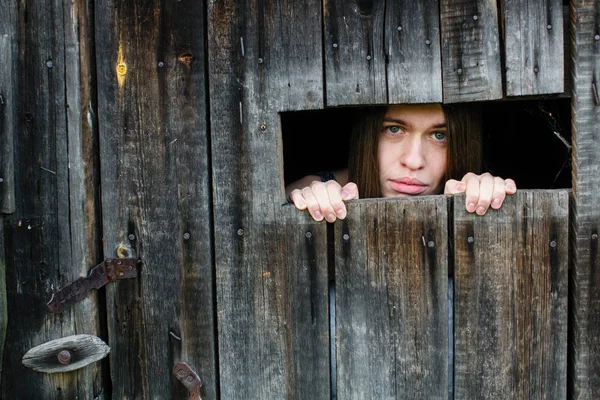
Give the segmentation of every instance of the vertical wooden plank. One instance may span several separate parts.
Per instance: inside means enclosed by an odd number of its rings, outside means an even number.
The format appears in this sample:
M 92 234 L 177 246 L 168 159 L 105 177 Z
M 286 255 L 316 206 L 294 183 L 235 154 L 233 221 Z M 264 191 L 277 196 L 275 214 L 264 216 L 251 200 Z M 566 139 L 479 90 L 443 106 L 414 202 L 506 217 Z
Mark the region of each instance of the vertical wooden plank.
M 598 127 L 600 123 L 600 101 L 598 93 L 600 78 L 600 57 L 598 25 L 598 16 L 600 12 L 600 3 L 596 1 L 571 1 L 572 40 L 571 45 L 573 87 L 572 91 L 573 179 L 573 205 L 572 212 L 573 238 L 572 248 L 573 264 L 570 278 L 572 307 L 570 312 L 571 322 L 570 362 L 571 380 L 569 384 L 570 392 L 574 399 L 593 399 L 600 397 L 600 314 L 600 253 L 598 249 L 598 235 L 600 231 L 600 210 L 598 206 L 600 189 L 600 178 L 598 150 Z
M 171 373 L 173 366 L 181 361 L 190 365 L 203 380 L 202 398 L 217 399 L 213 277 L 205 79 L 204 8 L 201 3 L 138 0 L 126 3 L 108 0 L 96 2 L 96 32 L 99 94 L 100 145 L 102 166 L 102 211 L 105 255 L 131 254 L 142 261 L 137 280 L 120 281 L 107 288 L 108 322 L 113 398 L 156 398 L 189 398 L 187 390 Z
M 506 96 L 516 96 L 561 93 L 564 89 L 563 9 L 561 0 L 548 0 L 540 1 L 517 0 L 515 1 L 502 1 L 503 10 L 505 62 Z
M 386 72 L 386 56 L 383 51 L 384 45 L 385 0 L 324 0 L 324 30 L 326 92 L 327 98 L 325 103 L 329 106 L 366 104 L 380 104 L 387 103 Z
M 208 3 L 210 110 L 215 224 L 215 254 L 219 335 L 219 361 L 222 398 L 267 399 L 271 398 L 310 399 L 329 398 L 327 278 L 326 273 L 326 224 L 317 224 L 291 206 L 284 207 L 280 125 L 278 111 L 323 108 L 321 2 L 312 0 L 294 1 L 260 1 L 242 2 L 230 0 Z M 303 345 L 308 349 L 305 355 L 300 349 Z M 307 241 L 308 232 L 312 239 Z
M 448 343 L 447 206 L 444 196 L 397 200 L 368 200 L 349 204 L 348 217 L 342 222 L 337 222 L 335 231 L 336 289 L 337 386 L 338 397 L 345 399 L 407 399 L 444 399 L 448 397 Z
M 441 32 L 443 87 L 443 98 L 445 103 L 498 99 L 502 97 L 501 63 L 499 36 L 497 4 L 496 0 L 441 0 Z
M 45 375 L 26 369 L 21 362 L 21 357 L 29 348 L 50 340 L 77 333 L 100 335 L 99 315 L 95 293 L 60 315 L 49 314 L 45 306 L 54 291 L 83 275 L 97 262 L 99 257 L 98 212 L 94 186 L 97 167 L 94 151 L 94 120 L 84 111 L 93 106 L 92 83 L 89 77 L 93 77 L 90 42 L 88 2 L 23 2 L 0 6 L 14 17 L 13 32 L 18 53 L 15 97 L 10 97 L 10 106 L 18 116 L 11 123 L 14 134 L 15 213 L 4 219 L 4 246 L 6 258 L 6 285 L 9 319 L 5 346 L 13 350 L 5 354 L 2 372 L 1 398 L 91 398 L 102 395 L 104 389 L 100 362 L 93 364 L 84 369 L 63 374 Z
M 388 99 L 390 103 L 426 103 L 442 101 L 442 83 L 440 37 L 440 11 L 439 0 L 416 1 L 392 1 L 386 2 L 385 35 L 385 51 L 387 55 L 387 77 Z
M 480 398 L 541 398 L 566 399 L 568 228 L 568 191 L 522 191 L 507 199 L 499 211 L 489 211 L 485 218 L 467 213 L 464 207 L 464 196 L 454 196 L 455 264 L 454 275 L 455 377 L 455 398 L 463 399 Z
M 15 212 L 14 151 L 14 142 L 16 118 L 16 87 L 17 67 L 16 44 L 16 19 L 12 18 L 7 20 L 0 19 L 0 23 L 5 24 L 12 27 L 14 31 L 6 33 L 0 33 L 0 56 L 3 60 L 0 64 L 0 214 L 9 214 Z M 13 15 L 16 11 L 5 5 L 5 9 L 9 15 Z

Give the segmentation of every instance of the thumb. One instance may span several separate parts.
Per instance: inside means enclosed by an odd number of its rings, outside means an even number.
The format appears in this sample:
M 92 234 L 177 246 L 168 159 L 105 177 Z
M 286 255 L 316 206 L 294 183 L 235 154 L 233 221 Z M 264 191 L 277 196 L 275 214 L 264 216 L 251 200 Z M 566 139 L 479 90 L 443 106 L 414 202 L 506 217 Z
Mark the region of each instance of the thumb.
M 350 182 L 343 186 L 341 192 L 341 196 L 343 200 L 349 200 L 358 199 L 359 197 L 358 189 L 356 184 L 352 182 Z

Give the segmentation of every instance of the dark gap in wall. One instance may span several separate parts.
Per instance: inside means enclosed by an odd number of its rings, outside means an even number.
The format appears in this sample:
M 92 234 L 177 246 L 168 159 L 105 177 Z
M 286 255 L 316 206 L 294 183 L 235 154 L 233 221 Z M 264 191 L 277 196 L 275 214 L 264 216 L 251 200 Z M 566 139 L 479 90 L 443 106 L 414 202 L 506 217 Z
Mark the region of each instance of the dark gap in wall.
M 571 134 L 571 114 L 569 98 L 553 98 L 549 99 L 491 101 L 483 103 L 483 122 L 482 139 L 484 150 L 484 159 L 486 170 L 493 174 L 506 178 L 514 178 L 520 189 L 551 189 L 571 187 L 571 154 L 570 150 Z M 281 114 L 284 166 L 284 179 L 287 184 L 306 175 L 325 170 L 334 170 L 346 167 L 350 129 L 350 117 L 357 108 L 347 107 L 313 111 L 287 112 Z

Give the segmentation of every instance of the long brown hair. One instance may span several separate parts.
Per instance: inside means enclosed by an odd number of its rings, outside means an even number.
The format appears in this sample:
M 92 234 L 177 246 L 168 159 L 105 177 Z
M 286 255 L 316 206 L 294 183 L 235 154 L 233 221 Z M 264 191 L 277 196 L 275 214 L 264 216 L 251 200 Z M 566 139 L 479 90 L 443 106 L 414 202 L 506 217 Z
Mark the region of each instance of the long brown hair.
M 349 181 L 357 183 L 360 197 L 365 198 L 381 197 L 377 156 L 379 136 L 382 130 L 384 117 L 387 109 L 386 105 L 377 107 L 361 108 L 354 115 L 350 144 L 348 166 Z M 452 179 L 460 180 L 467 172 L 480 173 L 482 168 L 481 145 L 481 115 L 480 108 L 475 104 L 455 104 L 442 106 L 446 121 L 448 135 L 447 162 L 445 180 Z

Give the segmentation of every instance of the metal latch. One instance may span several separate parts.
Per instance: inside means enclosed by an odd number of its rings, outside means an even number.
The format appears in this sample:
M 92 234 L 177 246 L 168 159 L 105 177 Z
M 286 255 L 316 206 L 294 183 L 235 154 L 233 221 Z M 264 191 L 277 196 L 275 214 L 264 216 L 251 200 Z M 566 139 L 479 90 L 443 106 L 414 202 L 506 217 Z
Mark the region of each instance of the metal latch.
M 190 394 L 189 397 L 190 400 L 201 400 L 200 394 L 200 390 L 202 386 L 202 382 L 200 378 L 197 374 L 187 363 L 183 362 L 178 362 L 173 368 L 172 372 L 175 377 L 183 383 L 183 384 L 188 390 Z
M 80 278 L 54 293 L 47 305 L 49 311 L 55 313 L 60 313 L 66 308 L 82 300 L 86 297 L 89 290 L 94 289 L 98 289 L 108 283 L 116 280 L 133 278 L 137 277 L 137 268 L 138 260 L 134 258 L 122 258 L 116 259 L 108 258 L 92 269 L 87 277 Z

